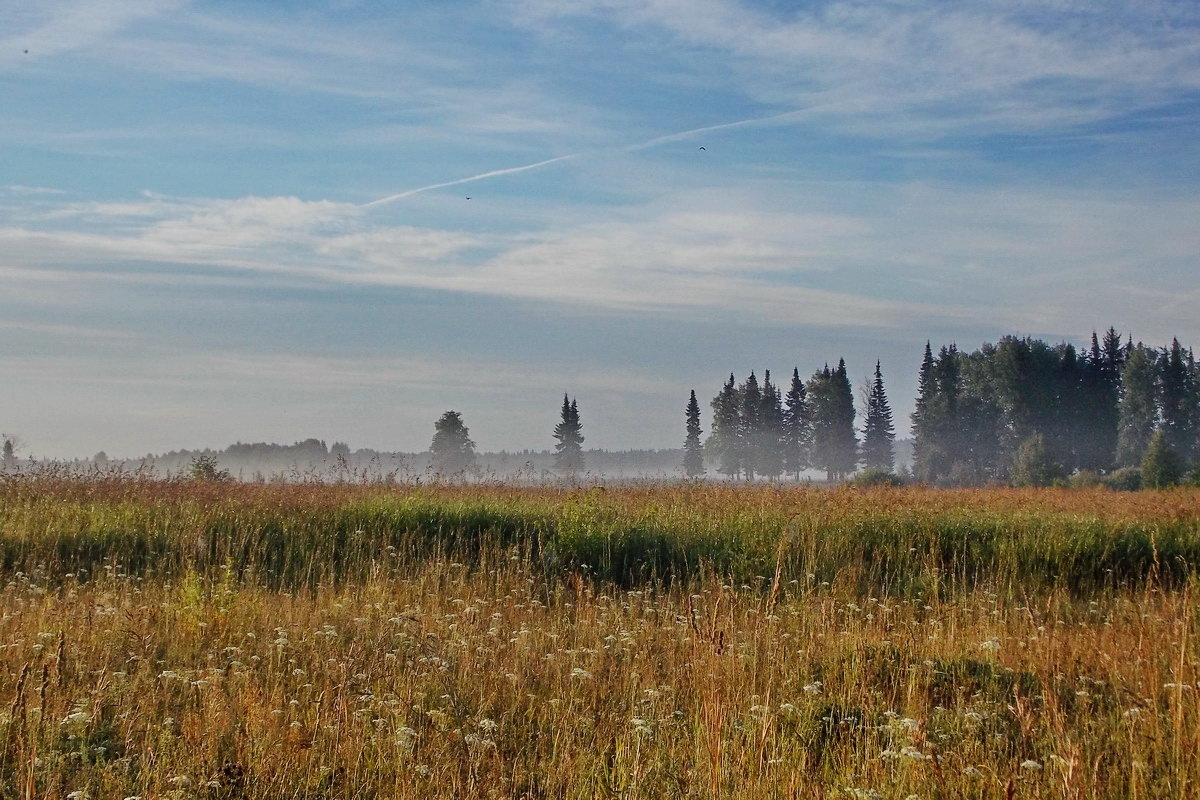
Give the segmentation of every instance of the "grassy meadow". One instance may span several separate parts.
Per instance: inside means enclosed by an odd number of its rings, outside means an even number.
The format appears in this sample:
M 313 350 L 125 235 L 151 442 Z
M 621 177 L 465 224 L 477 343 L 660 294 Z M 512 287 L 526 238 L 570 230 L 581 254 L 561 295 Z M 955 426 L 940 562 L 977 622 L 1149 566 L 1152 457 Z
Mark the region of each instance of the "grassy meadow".
M 1200 795 L 1200 703 L 1197 699 L 1200 491 L 829 489 L 671 485 L 600 489 L 257 484 L 36 476 L 0 482 L 0 797 L 7 798 L 774 798 L 1188 798 Z

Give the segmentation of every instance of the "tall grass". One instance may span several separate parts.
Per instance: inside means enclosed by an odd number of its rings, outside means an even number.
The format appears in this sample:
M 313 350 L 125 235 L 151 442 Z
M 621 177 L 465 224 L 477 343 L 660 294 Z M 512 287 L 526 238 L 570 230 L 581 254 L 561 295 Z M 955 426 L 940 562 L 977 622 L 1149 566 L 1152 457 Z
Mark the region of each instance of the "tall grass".
M 225 576 L 145 580 L 102 572 L 85 583 L 51 587 L 26 577 L 11 580 L 0 597 L 0 797 L 19 797 L 316 798 L 519 797 L 529 798 L 1026 797 L 1191 797 L 1198 783 L 1197 629 L 1191 585 L 1172 593 L 1107 594 L 1087 603 L 1056 592 L 1025 606 L 979 590 L 947 600 L 866 598 L 838 587 L 783 586 L 773 595 L 716 578 L 629 590 L 577 580 L 541 581 L 536 564 L 515 553 L 483 551 L 476 569 L 444 559 L 428 560 L 404 577 L 380 576 L 315 593 L 275 592 Z
M 1190 798 L 1200 784 L 1200 653 L 1196 605 L 1200 494 L 1037 491 L 821 490 L 684 486 L 581 490 L 456 487 L 269 486 L 105 479 L 19 480 L 0 485 L 0 798 L 349 799 L 452 797 L 537 798 Z
M 226 570 L 270 588 L 297 589 L 353 582 L 441 557 L 473 564 L 482 548 L 516 547 L 552 575 L 565 570 L 631 587 L 644 582 L 686 580 L 711 570 L 739 583 L 778 573 L 782 579 L 845 583 L 864 593 L 903 594 L 969 590 L 980 585 L 1009 595 L 1063 589 L 1080 595 L 1106 586 L 1179 585 L 1200 565 L 1200 492 L 1179 490 L 1130 496 L 1103 492 L 934 491 L 914 489 L 828 490 L 737 489 L 695 486 L 579 491 L 493 487 L 380 488 L 331 485 L 286 486 L 120 481 L 107 486 L 53 481 L 40 486 L 10 484 L 0 489 L 0 574 L 88 575 L 103 567 L 146 577 L 168 577 L 191 571 L 207 576 Z

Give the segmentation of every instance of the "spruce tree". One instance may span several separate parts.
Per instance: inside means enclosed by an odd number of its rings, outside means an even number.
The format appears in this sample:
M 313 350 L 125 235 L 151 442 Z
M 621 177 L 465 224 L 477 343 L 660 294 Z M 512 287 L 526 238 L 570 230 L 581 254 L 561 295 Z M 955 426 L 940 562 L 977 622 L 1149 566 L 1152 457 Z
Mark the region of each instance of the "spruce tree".
M 927 341 L 919 374 L 918 385 L 918 393 L 912 418 L 914 474 L 919 480 L 933 482 L 939 477 L 937 467 L 939 444 L 938 439 L 937 396 L 938 390 L 936 372 L 936 364 L 932 352 L 931 343 Z
M 443 476 L 449 476 L 461 474 L 476 463 L 475 443 L 469 438 L 469 432 L 462 420 L 461 414 L 456 411 L 445 411 L 435 423 L 435 432 L 430 446 L 431 456 L 431 465 L 434 473 Z
M 882 377 L 880 362 L 877 360 L 874 376 L 868 395 L 863 437 L 862 459 L 865 467 L 890 472 L 894 469 L 894 428 L 892 414 L 887 398 Z
M 800 472 L 807 466 L 811 427 L 806 389 L 799 375 L 798 368 L 794 368 L 789 390 L 786 396 L 783 417 L 783 433 L 782 442 L 784 470 L 798 477 Z
M 839 359 L 839 364 L 832 377 L 832 390 L 834 401 L 834 418 L 832 464 L 835 479 L 844 479 L 858 467 L 858 440 L 854 425 L 855 413 L 853 392 L 844 359 Z
M 753 481 L 759 471 L 762 458 L 761 439 L 761 413 L 762 393 L 755 374 L 753 370 L 739 391 L 741 404 L 740 413 L 739 438 L 741 453 L 741 461 L 743 476 L 747 481 Z
M 853 395 L 843 359 L 836 370 L 831 370 L 827 364 L 811 377 L 806 389 L 811 406 L 812 431 L 811 465 L 827 472 L 827 480 L 832 482 L 844 478 L 855 469 L 857 462 L 857 438 L 854 428 L 854 415 Z
M 1120 379 L 1119 362 L 1121 348 L 1119 334 L 1110 327 L 1101 345 L 1096 333 L 1092 334 L 1090 349 L 1083 361 L 1081 382 L 1080 425 L 1077 435 L 1076 449 L 1079 468 L 1098 471 L 1111 469 L 1115 458 L 1118 421 L 1118 406 Z
M 808 400 L 810 407 L 811 429 L 811 442 L 809 462 L 813 468 L 826 471 L 828 480 L 833 480 L 833 434 L 834 422 L 832 384 L 832 372 L 826 363 L 822 369 L 815 372 L 810 378 L 806 386 Z
M 1159 406 L 1161 410 L 1161 426 L 1168 445 L 1184 462 L 1192 461 L 1197 429 L 1197 417 L 1200 412 L 1200 400 L 1194 372 L 1194 361 L 1190 353 L 1184 350 L 1177 339 L 1173 339 L 1171 345 L 1160 353 L 1158 361 L 1158 376 Z
M 686 407 L 686 436 L 684 446 L 684 454 L 683 467 L 685 475 L 690 478 L 698 477 L 704 475 L 703 450 L 701 438 L 700 410 L 694 390 L 691 390 L 689 402 Z
M 713 425 L 710 434 L 710 446 L 716 455 L 718 473 L 730 478 L 736 477 L 741 470 L 740 435 L 741 416 L 740 411 L 740 399 L 734 376 L 731 372 L 728 380 L 723 386 L 719 394 L 712 399 Z
M 772 383 L 769 370 L 765 370 L 759 413 L 759 429 L 757 441 L 759 471 L 766 477 L 772 480 L 778 479 L 784 469 L 784 456 L 782 447 L 784 439 L 784 413 L 781 397 L 777 387 Z
M 1140 343 L 1128 349 L 1121 375 L 1121 395 L 1119 403 L 1119 413 L 1117 463 L 1122 466 L 1133 466 L 1139 463 L 1154 433 L 1157 423 L 1155 364 L 1153 353 Z
M 583 470 L 585 465 L 582 444 L 584 442 L 577 404 L 574 399 L 569 399 L 565 393 L 561 410 L 561 420 L 554 430 L 555 446 L 555 468 L 572 475 Z

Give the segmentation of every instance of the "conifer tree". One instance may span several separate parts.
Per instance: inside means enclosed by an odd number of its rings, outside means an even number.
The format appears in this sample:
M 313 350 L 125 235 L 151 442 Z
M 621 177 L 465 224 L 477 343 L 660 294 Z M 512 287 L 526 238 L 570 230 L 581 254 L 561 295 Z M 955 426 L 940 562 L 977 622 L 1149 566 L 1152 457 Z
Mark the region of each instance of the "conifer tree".
M 476 463 L 475 443 L 469 438 L 469 432 L 462 420 L 461 414 L 456 411 L 445 411 L 435 423 L 435 431 L 430 447 L 432 468 L 435 474 L 446 476 L 461 474 Z
M 831 370 L 827 364 L 809 380 L 807 392 L 812 411 L 812 439 L 811 460 L 812 466 L 825 470 L 829 481 L 841 480 L 854 470 L 857 462 L 857 437 L 853 427 L 854 415 L 853 396 L 843 359 L 836 370 Z
M 710 434 L 710 446 L 716 456 L 718 472 L 730 478 L 736 477 L 741 470 L 740 441 L 740 428 L 741 424 L 740 399 L 734 376 L 731 372 L 728 380 L 723 386 L 720 392 L 711 402 L 713 413 L 713 425 Z
M 784 470 L 798 477 L 801 470 L 807 466 L 811 427 L 806 389 L 799 375 L 798 368 L 794 368 L 789 390 L 786 396 L 783 417 L 783 428 L 782 445 Z
M 1077 463 L 1080 468 L 1099 471 L 1110 469 L 1115 458 L 1118 421 L 1118 408 L 1120 380 L 1120 369 L 1118 361 L 1122 349 L 1119 336 L 1113 328 L 1106 332 L 1103 345 L 1093 331 L 1089 350 L 1083 361 L 1081 380 L 1081 398 L 1079 404 L 1080 423 L 1076 443 Z M 1115 356 L 1112 350 L 1115 343 Z
M 700 477 L 704 474 L 703 450 L 701 439 L 700 411 L 695 392 L 691 390 L 689 402 L 686 407 L 686 436 L 684 446 L 684 454 L 683 467 L 685 475 L 690 478 Z
M 827 479 L 832 480 L 833 472 L 833 415 L 832 372 L 827 363 L 812 375 L 806 385 L 807 395 L 811 411 L 811 435 L 810 464 L 813 468 L 825 470 L 827 474 Z
M 772 480 L 778 479 L 784 468 L 782 444 L 784 439 L 784 413 L 781 397 L 777 387 L 772 383 L 769 370 L 765 370 L 758 420 L 759 429 L 756 438 L 759 471 L 766 477 Z
M 1139 463 L 1155 431 L 1157 420 L 1154 356 L 1150 350 L 1139 343 L 1128 350 L 1121 374 L 1121 395 L 1119 403 L 1119 413 L 1117 463 L 1122 466 L 1133 466 Z
M 753 370 L 739 390 L 741 404 L 740 413 L 739 436 L 743 477 L 748 481 L 753 481 L 759 471 L 762 457 L 761 442 L 761 414 L 762 392 Z
M 927 341 L 919 374 L 918 385 L 918 393 L 912 418 L 913 452 L 914 463 L 913 470 L 918 479 L 931 482 L 936 480 L 938 476 L 937 464 L 938 438 L 936 362 L 933 356 L 931 343 Z
M 1189 352 L 1185 352 L 1177 338 L 1160 353 L 1158 361 L 1158 378 L 1159 406 L 1161 410 L 1161 425 L 1167 444 L 1185 463 L 1192 461 L 1197 429 L 1197 418 L 1200 413 L 1200 398 L 1194 372 L 1194 360 Z
M 835 479 L 844 479 L 858 467 L 858 440 L 854 425 L 855 413 L 853 392 L 844 359 L 839 359 L 839 364 L 832 377 L 832 390 L 834 399 L 833 458 L 832 463 Z
M 569 399 L 565 393 L 561 411 L 561 420 L 554 430 L 555 446 L 555 468 L 572 475 L 583 470 L 585 465 L 582 444 L 584 442 L 577 404 L 574 399 Z
M 892 414 L 886 395 L 879 361 L 877 360 L 874 376 L 868 395 L 863 437 L 862 460 L 865 467 L 892 472 L 894 465 L 894 428 Z

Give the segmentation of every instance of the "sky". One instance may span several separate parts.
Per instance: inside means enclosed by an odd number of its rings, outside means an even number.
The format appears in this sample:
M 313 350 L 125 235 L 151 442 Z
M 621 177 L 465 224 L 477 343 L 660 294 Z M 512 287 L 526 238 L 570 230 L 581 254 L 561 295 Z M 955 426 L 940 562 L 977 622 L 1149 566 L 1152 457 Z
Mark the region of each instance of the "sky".
M 1194 0 L 877 0 L 847 3 L 757 0 L 447 0 L 435 3 L 136 0 L 6 0 L 0 17 L 0 426 L 36 457 L 113 456 L 313 437 L 380 449 L 423 450 L 443 409 L 459 409 L 480 449 L 548 448 L 564 391 L 577 398 L 588 446 L 612 449 L 680 446 L 688 391 L 695 388 L 705 411 L 727 374 L 771 369 L 777 383 L 844 357 L 856 385 L 881 361 L 900 435 L 906 432 L 924 342 L 972 348 L 1010 333 L 1081 344 L 1110 325 L 1150 344 L 1200 344 L 1200 9 Z

